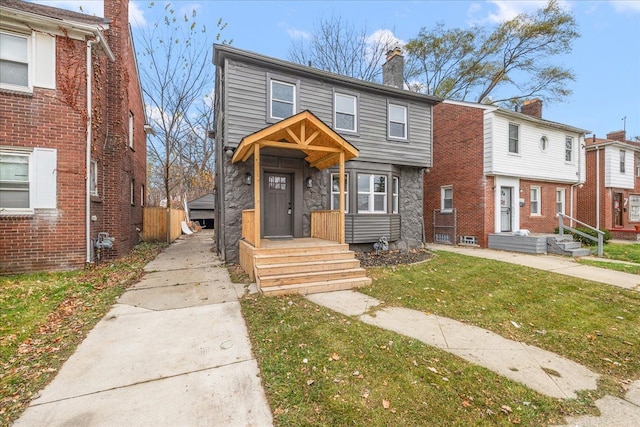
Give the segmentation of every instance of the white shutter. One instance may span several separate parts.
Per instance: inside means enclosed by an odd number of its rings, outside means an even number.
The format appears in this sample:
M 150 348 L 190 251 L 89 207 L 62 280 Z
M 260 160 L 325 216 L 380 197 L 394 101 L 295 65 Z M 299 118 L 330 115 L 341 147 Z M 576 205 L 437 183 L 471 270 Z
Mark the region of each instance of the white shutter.
M 56 65 L 55 46 L 55 37 L 42 33 L 35 33 L 34 42 L 34 64 L 34 86 L 56 89 L 56 76 L 55 69 Z
M 33 203 L 33 208 L 52 209 L 56 209 L 57 191 L 57 152 L 55 149 L 35 148 L 33 152 L 33 190 L 34 194 Z

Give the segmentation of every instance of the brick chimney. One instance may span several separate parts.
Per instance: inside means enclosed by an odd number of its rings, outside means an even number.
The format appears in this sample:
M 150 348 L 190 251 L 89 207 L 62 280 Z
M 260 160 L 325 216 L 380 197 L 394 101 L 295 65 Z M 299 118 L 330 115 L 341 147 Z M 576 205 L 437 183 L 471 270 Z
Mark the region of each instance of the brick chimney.
M 400 48 L 397 47 L 387 53 L 387 62 L 382 65 L 383 79 L 383 85 L 391 86 L 402 89 L 404 86 L 403 72 L 404 66 L 404 58 Z
M 622 130 L 617 130 L 619 131 L 614 131 L 607 133 L 606 138 L 610 140 L 613 140 L 622 142 L 626 141 L 626 131 Z
M 534 117 L 538 118 L 542 118 L 542 109 L 543 101 L 537 98 L 529 100 L 525 100 L 521 108 L 521 113 Z

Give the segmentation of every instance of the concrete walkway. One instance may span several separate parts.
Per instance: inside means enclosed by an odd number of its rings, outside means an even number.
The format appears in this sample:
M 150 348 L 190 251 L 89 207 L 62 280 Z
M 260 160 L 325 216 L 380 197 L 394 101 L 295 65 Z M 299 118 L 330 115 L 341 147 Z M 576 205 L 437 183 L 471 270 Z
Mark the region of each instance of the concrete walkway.
M 20 426 L 243 426 L 272 426 L 272 417 L 260 381 L 257 363 L 252 355 L 246 327 L 241 314 L 238 298 L 244 291 L 242 286 L 235 287 L 229 279 L 228 273 L 211 250 L 213 245 L 212 232 L 203 232 L 177 240 L 145 267 L 146 274 L 140 282 L 126 291 L 110 312 L 100 321 L 65 364 L 55 378 L 30 405 L 15 425 Z
M 434 244 L 429 244 L 428 249 L 432 251 L 443 251 L 452 252 L 464 255 L 500 261 L 508 263 L 521 265 L 569 276 L 611 285 L 640 292 L 640 275 L 579 264 L 573 258 L 556 255 L 535 255 L 502 251 L 498 250 Z M 593 260 L 601 260 L 597 258 Z

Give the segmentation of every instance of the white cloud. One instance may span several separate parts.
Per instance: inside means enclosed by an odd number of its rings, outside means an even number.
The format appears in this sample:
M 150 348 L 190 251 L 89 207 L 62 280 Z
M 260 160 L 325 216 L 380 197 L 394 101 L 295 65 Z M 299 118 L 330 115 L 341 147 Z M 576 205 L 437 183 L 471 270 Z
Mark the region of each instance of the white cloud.
M 308 32 L 303 30 L 300 30 L 296 28 L 289 27 L 286 23 L 282 22 L 279 22 L 281 23 L 278 23 L 278 27 L 279 27 L 285 30 L 285 31 L 291 39 L 307 39 L 311 38 L 311 33 Z
M 131 1 L 129 4 L 129 21 L 133 27 L 143 27 L 147 25 L 146 19 L 145 19 L 143 10 L 138 2 Z
M 636 0 L 613 0 L 611 2 L 616 12 L 621 13 L 629 12 L 634 13 L 640 13 L 640 1 Z
M 475 25 L 498 24 L 514 18 L 518 15 L 524 13 L 533 13 L 537 10 L 543 8 L 548 4 L 548 0 L 531 0 L 527 1 L 519 0 L 487 0 L 484 4 L 473 2 L 467 11 L 468 21 L 469 25 Z M 558 2 L 563 9 L 570 9 L 571 2 L 567 0 L 562 0 Z
M 387 29 L 380 29 L 375 31 L 365 39 L 368 45 L 382 45 L 392 47 L 398 47 L 402 48 L 406 43 L 402 40 L 396 37 L 392 31 Z
M 90 15 L 104 17 L 104 0 L 85 1 L 75 0 L 35 0 L 34 3 L 36 3 Z M 129 4 L 129 21 L 134 26 L 142 26 L 146 25 L 146 22 L 143 11 L 138 3 L 132 0 Z

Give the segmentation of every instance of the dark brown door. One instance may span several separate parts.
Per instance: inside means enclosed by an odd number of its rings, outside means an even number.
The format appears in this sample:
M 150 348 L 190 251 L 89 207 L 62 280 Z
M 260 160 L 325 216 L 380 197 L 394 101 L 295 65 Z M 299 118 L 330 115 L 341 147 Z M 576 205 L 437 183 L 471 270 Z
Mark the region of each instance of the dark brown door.
M 291 174 L 265 173 L 263 190 L 264 200 L 264 237 L 290 237 L 293 235 L 292 230 L 292 220 L 293 216 L 292 195 L 293 182 Z
M 613 219 L 614 227 L 623 227 L 623 193 L 613 193 Z

